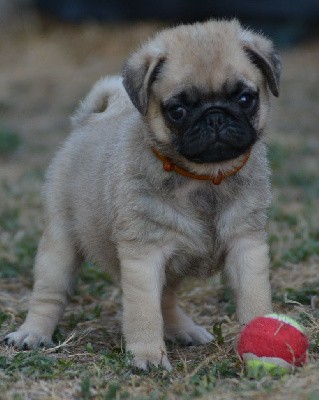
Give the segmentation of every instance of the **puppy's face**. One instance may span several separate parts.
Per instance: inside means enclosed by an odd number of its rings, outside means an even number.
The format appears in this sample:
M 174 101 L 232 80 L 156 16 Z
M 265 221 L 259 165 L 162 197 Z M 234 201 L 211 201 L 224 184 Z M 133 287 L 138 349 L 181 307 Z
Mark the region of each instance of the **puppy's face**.
M 162 32 L 144 46 L 128 60 L 123 72 L 123 83 L 133 103 L 145 118 L 150 128 L 149 137 L 151 144 L 182 166 L 186 166 L 192 170 L 211 170 L 212 165 L 227 165 L 228 161 L 238 159 L 249 150 L 262 134 L 269 107 L 269 92 L 278 97 L 278 85 L 280 70 L 280 62 L 270 42 L 262 37 L 245 30 L 235 20 L 230 22 L 220 21 L 210 21 L 206 23 L 182 26 Z
M 173 146 L 177 152 L 190 161 L 201 164 L 206 163 L 219 162 L 233 159 L 247 152 L 257 138 L 257 130 L 253 127 L 259 107 L 259 93 L 257 89 L 249 86 L 240 80 L 230 86 L 226 81 L 223 88 L 217 91 L 200 89 L 196 87 L 185 88 L 171 97 L 161 101 L 161 112 L 165 126 L 171 138 Z

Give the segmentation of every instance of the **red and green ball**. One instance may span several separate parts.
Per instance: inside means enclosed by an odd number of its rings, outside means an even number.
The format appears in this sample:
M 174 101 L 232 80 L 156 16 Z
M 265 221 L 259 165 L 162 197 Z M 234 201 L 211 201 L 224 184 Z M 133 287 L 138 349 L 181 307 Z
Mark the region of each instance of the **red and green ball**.
M 274 313 L 265 316 L 256 318 L 249 323 L 243 330 L 240 335 L 237 348 L 238 353 L 244 362 L 248 371 L 255 372 L 262 368 L 271 374 L 282 375 L 296 368 L 304 365 L 307 361 L 309 342 L 300 325 L 293 318 L 283 315 Z

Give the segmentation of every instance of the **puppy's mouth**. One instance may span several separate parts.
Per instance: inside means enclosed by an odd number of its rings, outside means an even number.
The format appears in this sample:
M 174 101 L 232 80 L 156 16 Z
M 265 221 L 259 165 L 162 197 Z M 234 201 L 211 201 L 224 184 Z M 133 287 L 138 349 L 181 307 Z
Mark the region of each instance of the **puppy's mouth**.
M 248 120 L 235 118 L 236 117 L 228 115 L 224 112 L 219 110 L 209 112 L 199 121 L 177 137 L 176 142 L 177 152 L 188 160 L 199 164 L 208 163 L 216 163 L 235 159 L 244 154 L 250 149 L 255 142 L 257 138 L 256 132 Z

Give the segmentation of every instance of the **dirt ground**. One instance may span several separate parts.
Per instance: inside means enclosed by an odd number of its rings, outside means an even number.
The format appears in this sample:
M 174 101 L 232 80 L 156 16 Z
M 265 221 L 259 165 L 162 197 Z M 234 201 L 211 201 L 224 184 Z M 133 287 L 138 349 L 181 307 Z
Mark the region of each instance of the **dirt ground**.
M 269 133 L 270 160 L 273 168 L 273 205 L 270 211 L 268 229 L 271 248 L 271 277 L 275 310 L 291 315 L 304 325 L 311 344 L 309 362 L 304 368 L 282 378 L 264 376 L 254 380 L 246 376 L 243 367 L 234 350 L 234 343 L 239 330 L 234 314 L 234 305 L 230 292 L 217 277 L 205 283 L 192 281 L 183 286 L 180 294 L 181 303 L 194 319 L 216 334 L 221 325 L 218 343 L 200 348 L 169 347 L 174 369 L 170 376 L 166 371 L 153 371 L 148 375 L 131 370 L 124 356 L 120 328 L 120 292 L 104 273 L 86 265 L 77 291 L 54 339 L 62 345 L 53 351 L 17 352 L 0 344 L 0 399 L 110 399 L 114 398 L 163 399 L 191 398 L 216 399 L 319 399 L 319 315 L 317 298 L 319 289 L 319 177 L 318 172 L 319 150 L 318 118 L 319 106 L 319 38 L 282 51 L 284 69 L 279 101 L 275 99 Z M 162 24 L 150 23 L 120 24 L 103 26 L 89 23 L 77 27 L 31 16 L 20 24 L 7 27 L 0 35 L 0 330 L 0 338 L 20 324 L 25 314 L 26 304 L 32 285 L 32 263 L 42 227 L 41 188 L 44 172 L 52 156 L 68 133 L 70 117 L 79 101 L 95 81 L 104 75 L 117 73 L 126 57 L 140 42 L 158 29 Z

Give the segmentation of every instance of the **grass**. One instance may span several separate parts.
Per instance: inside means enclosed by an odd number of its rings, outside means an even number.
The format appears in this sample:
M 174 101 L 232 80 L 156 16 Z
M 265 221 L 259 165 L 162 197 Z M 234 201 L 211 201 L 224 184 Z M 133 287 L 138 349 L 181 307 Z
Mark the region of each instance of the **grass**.
M 209 393 L 214 389 L 220 379 L 225 378 L 233 378 L 238 376 L 238 370 L 239 360 L 233 356 L 215 363 L 208 362 L 195 372 L 185 375 L 183 362 L 177 363 L 175 377 L 172 378 L 168 372 L 159 368 L 152 368 L 148 374 L 132 369 L 129 365 L 130 357 L 119 348 L 114 348 L 110 351 L 103 351 L 92 353 L 88 352 L 85 356 L 86 360 L 85 365 L 77 365 L 75 370 L 74 362 L 59 358 L 55 355 L 45 355 L 42 351 L 23 352 L 17 353 L 10 359 L 4 356 L 0 357 L 0 365 L 5 374 L 5 381 L 12 383 L 22 373 L 25 378 L 34 380 L 71 379 L 76 377 L 79 383 L 79 391 L 83 398 L 132 398 L 132 391 L 141 392 L 136 398 L 144 399 L 151 398 L 165 398 L 165 394 L 170 393 L 176 396 L 182 395 L 186 400 Z
M 13 153 L 18 149 L 22 142 L 21 138 L 15 133 L 5 128 L 0 126 L 0 157 L 9 155 Z
M 216 279 L 203 283 L 198 290 L 195 282 L 187 283 L 181 293 L 181 303 L 197 321 L 207 326 L 216 337 L 216 342 L 200 348 L 183 348 L 168 343 L 168 349 L 174 368 L 171 374 L 160 368 L 152 368 L 148 374 L 129 367 L 130 355 L 124 352 L 124 345 L 120 332 L 120 295 L 109 276 L 91 263 L 85 263 L 80 275 L 79 286 L 65 317 L 54 334 L 54 341 L 63 344 L 53 352 L 46 350 L 19 352 L 3 347 L 0 359 L 0 391 L 7 394 L 5 399 L 25 399 L 25 392 L 32 398 L 39 398 L 35 391 L 47 390 L 51 395 L 47 398 L 112 399 L 159 399 L 228 398 L 247 398 L 247 393 L 265 393 L 269 396 L 275 395 L 291 379 L 286 376 L 275 378 L 264 374 L 248 375 L 235 351 L 234 340 L 240 329 L 234 317 L 235 305 L 231 291 Z M 25 316 L 25 306 L 19 303 L 19 288 L 30 288 L 32 265 L 41 230 L 42 218 L 34 219 L 34 211 L 41 202 L 38 190 L 43 180 L 43 174 L 28 172 L 12 185 L 3 185 L 9 198 L 14 198 L 0 214 L 0 219 L 3 232 L 1 238 L 0 276 L 8 287 L 9 299 L 3 300 L 4 307 L 0 314 L 0 328 L 4 334 L 19 325 Z M 315 181 L 310 181 L 300 200 L 298 182 L 287 179 L 285 187 L 279 186 L 280 192 L 270 211 L 270 222 L 269 226 L 273 277 L 279 272 L 286 279 L 289 275 L 289 269 L 291 265 L 302 270 L 319 261 L 318 230 L 314 219 L 318 212 L 312 184 L 316 186 Z M 317 362 L 319 347 L 318 310 L 310 308 L 311 301 L 318 295 L 319 280 L 306 280 L 300 275 L 296 281 L 288 278 L 284 285 L 274 285 L 273 300 L 277 311 L 291 314 L 305 326 L 311 343 L 311 356 L 307 371 L 311 374 L 318 374 Z M 271 148 L 270 155 L 273 164 L 275 192 L 278 173 L 283 171 L 293 154 L 287 149 L 284 162 L 272 153 L 279 150 Z M 298 203 L 294 214 L 286 209 L 283 193 L 286 189 L 293 192 Z M 305 379 L 306 369 L 296 372 L 295 379 Z M 315 398 L 317 391 L 310 388 L 307 399 Z M 63 394 L 67 387 L 71 387 L 69 394 Z M 224 386 L 226 391 L 226 398 L 222 395 Z M 212 299 L 212 290 L 218 295 Z M 9 306 L 11 300 L 15 304 L 13 308 Z M 209 301 L 210 307 L 202 309 Z M 16 183 L 24 189 L 15 188 Z
M 9 206 L 0 213 L 0 224 L 2 228 L 2 239 L 0 242 L 0 278 L 8 278 L 18 276 L 22 274 L 28 274 L 33 264 L 40 233 L 38 229 L 34 226 L 30 229 L 28 222 L 30 222 L 29 218 L 32 218 L 32 215 L 28 216 L 27 221 L 23 221 L 21 215 L 24 211 L 17 205 L 13 206 Z M 25 198 L 18 199 L 17 197 L 18 202 L 24 202 Z
M 286 55 L 282 95 L 271 129 L 269 157 L 273 172 L 273 202 L 270 210 L 268 227 L 271 259 L 271 279 L 275 311 L 293 316 L 304 326 L 310 342 L 309 363 L 303 368 L 281 378 L 264 375 L 250 377 L 235 351 L 237 336 L 241 329 L 235 319 L 235 303 L 231 292 L 219 278 L 185 282 L 180 291 L 180 305 L 198 322 L 216 336 L 215 342 L 202 347 L 182 347 L 168 343 L 168 352 L 174 370 L 170 373 L 160 368 L 152 368 L 147 374 L 130 367 L 130 355 L 124 352 L 125 344 L 121 335 L 121 296 L 118 288 L 106 273 L 90 263 L 85 264 L 80 275 L 78 288 L 54 334 L 55 348 L 26 352 L 19 352 L 0 344 L 0 398 L 4 400 L 26 400 L 35 399 L 60 400 L 81 399 L 92 400 L 125 399 L 145 400 L 236 399 L 296 399 L 315 400 L 319 398 L 319 279 L 318 275 L 319 255 L 319 183 L 317 170 L 319 155 L 316 112 L 319 101 L 318 65 L 313 48 L 300 48 Z M 56 102 L 50 98 L 49 112 L 45 109 L 47 90 L 40 97 L 39 86 L 34 98 L 28 97 L 23 99 L 28 108 L 11 116 L 9 107 L 3 111 L 2 119 L 11 122 L 8 126 L 17 126 L 16 133 L 0 130 L 0 338 L 20 325 L 24 318 L 32 283 L 32 267 L 37 246 L 43 227 L 41 190 L 45 168 L 49 161 L 48 157 L 57 147 L 62 133 L 68 128 L 60 125 L 77 97 L 69 88 L 69 69 L 65 74 L 57 68 L 68 62 L 72 76 L 77 73 L 77 86 L 86 75 L 92 83 L 94 71 L 99 76 L 105 73 L 97 65 L 106 66 L 101 54 L 107 53 L 106 59 L 113 59 L 114 43 L 118 41 L 118 34 L 128 43 L 132 30 L 123 28 L 65 27 L 55 26 L 46 32 L 46 45 L 54 47 L 52 51 L 46 51 L 43 59 L 52 58 L 45 66 L 46 75 L 42 76 L 33 64 L 24 66 L 28 72 L 25 88 L 37 87 L 59 71 L 60 86 L 56 84 L 52 96 L 56 95 Z M 23 47 L 43 51 L 44 40 L 36 30 L 24 38 Z M 14 96 L 10 100 L 17 98 L 17 87 L 23 87 L 19 73 L 17 79 L 10 73 L 17 63 L 7 67 L 7 73 L 12 82 Z M 83 56 L 77 45 L 80 36 L 91 62 L 78 62 Z M 87 89 L 84 84 L 76 93 L 84 93 Z M 61 62 L 56 62 L 61 50 L 63 57 Z M 294 81 L 298 88 L 298 97 L 294 92 Z M 92 65 L 95 56 L 101 64 Z M 38 159 L 40 147 L 44 158 Z M 44 113 L 44 123 L 39 116 Z M 29 43 L 33 33 L 36 37 Z M 128 53 L 125 47 L 123 57 Z

